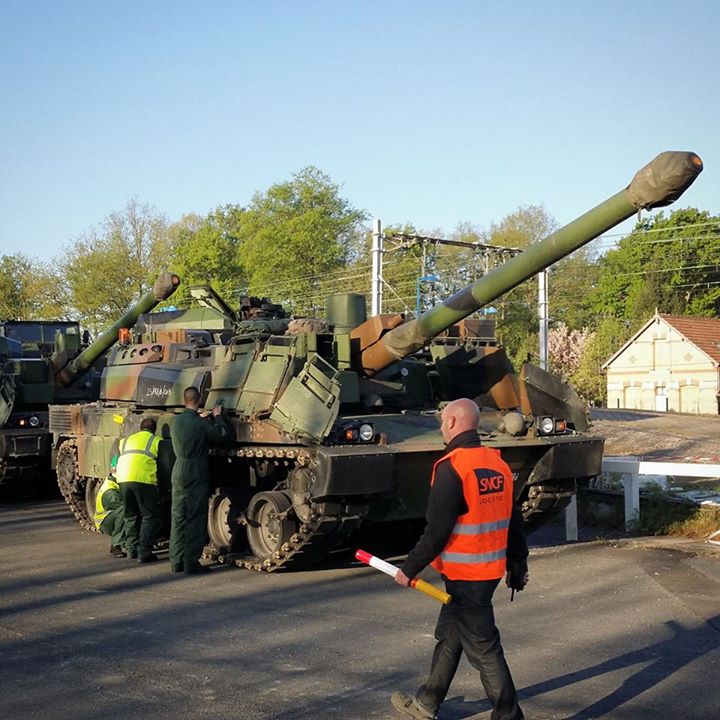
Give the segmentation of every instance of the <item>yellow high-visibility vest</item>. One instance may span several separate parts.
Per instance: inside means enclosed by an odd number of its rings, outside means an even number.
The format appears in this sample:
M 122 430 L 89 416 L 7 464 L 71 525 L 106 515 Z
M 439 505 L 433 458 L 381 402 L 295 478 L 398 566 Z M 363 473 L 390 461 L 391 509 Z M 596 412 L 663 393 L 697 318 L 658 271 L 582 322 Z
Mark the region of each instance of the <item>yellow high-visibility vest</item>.
M 160 438 L 148 431 L 143 430 L 121 440 L 119 446 L 119 454 L 116 472 L 117 483 L 130 482 L 136 482 L 148 484 L 157 484 L 157 457 Z
M 101 486 L 96 497 L 94 522 L 97 530 L 99 530 L 102 523 L 110 512 L 110 509 L 106 509 L 104 505 L 103 497 L 107 491 L 119 491 L 119 486 L 111 474 L 104 481 Z

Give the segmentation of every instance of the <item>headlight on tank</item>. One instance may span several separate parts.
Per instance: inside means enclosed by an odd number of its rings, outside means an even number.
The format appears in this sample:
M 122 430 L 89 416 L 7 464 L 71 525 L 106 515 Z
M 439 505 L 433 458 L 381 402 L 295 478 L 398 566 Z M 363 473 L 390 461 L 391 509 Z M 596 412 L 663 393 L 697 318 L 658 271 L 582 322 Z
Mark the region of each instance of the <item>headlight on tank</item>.
M 538 419 L 538 426 L 539 434 L 544 435 L 548 435 L 553 433 L 555 425 L 554 418 L 550 417 L 543 417 Z
M 537 434 L 541 436 L 559 434 L 563 434 L 567 432 L 567 424 L 566 420 L 549 416 L 542 416 L 537 419 Z
M 359 431 L 359 438 L 361 442 L 369 442 L 373 440 L 374 436 L 374 428 L 370 423 L 365 423 L 360 426 Z
M 36 428 L 40 426 L 40 421 L 39 417 L 35 415 L 31 415 L 28 419 L 28 423 L 30 427 Z
M 365 423 L 353 422 L 343 427 L 339 433 L 339 441 L 344 444 L 347 443 L 355 444 L 362 443 L 368 443 L 374 441 L 375 435 L 374 426 L 370 423 Z

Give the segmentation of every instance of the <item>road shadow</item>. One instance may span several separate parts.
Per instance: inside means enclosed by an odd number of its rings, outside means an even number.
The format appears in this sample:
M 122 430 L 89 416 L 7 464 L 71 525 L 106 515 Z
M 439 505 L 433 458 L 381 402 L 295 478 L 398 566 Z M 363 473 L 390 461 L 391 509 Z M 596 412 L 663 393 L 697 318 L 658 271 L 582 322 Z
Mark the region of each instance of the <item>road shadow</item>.
M 603 675 L 636 666 L 640 666 L 634 673 L 626 677 L 616 689 L 576 713 L 566 716 L 562 720 L 592 720 L 603 717 L 654 687 L 664 682 L 680 669 L 711 651 L 716 650 L 720 639 L 720 614 L 698 627 L 688 630 L 674 620 L 664 624 L 672 631 L 672 636 L 664 640 L 623 654 L 586 668 L 554 677 L 540 683 L 523 688 L 518 691 L 520 701 L 568 687 L 584 681 L 595 680 Z M 461 696 L 446 700 L 438 716 L 439 720 L 467 720 L 492 709 L 488 700 L 465 701 Z

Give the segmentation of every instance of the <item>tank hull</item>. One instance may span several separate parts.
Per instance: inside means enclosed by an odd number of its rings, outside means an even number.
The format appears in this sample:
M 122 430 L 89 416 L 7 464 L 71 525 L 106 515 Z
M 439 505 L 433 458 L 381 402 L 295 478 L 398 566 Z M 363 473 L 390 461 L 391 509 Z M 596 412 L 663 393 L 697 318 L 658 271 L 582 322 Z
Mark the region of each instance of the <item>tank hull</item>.
M 292 547 L 291 538 L 306 531 L 308 543 L 323 538 L 318 553 L 343 545 L 355 530 L 374 524 L 422 519 L 425 513 L 432 467 L 445 451 L 435 414 L 348 415 L 347 421 L 372 423 L 385 440 L 382 444 L 301 446 L 282 443 L 224 442 L 211 448 L 211 493 L 208 511 L 208 544 L 205 555 L 256 569 L 275 570 L 284 567 L 306 567 L 317 555 Z M 170 478 L 174 457 L 169 439 L 171 425 L 177 412 L 142 410 L 130 405 L 93 403 L 50 407 L 51 421 L 60 455 L 57 459 L 60 489 L 82 526 L 93 531 L 94 494 L 108 471 L 109 458 L 116 453 L 120 438 L 138 429 L 142 417 L 155 417 L 161 440 L 158 463 L 158 482 L 164 510 L 163 527 L 169 532 Z M 498 449 L 513 472 L 516 501 L 521 508 L 528 532 L 540 525 L 568 504 L 578 482 L 597 475 L 601 468 L 603 440 L 574 434 L 549 438 L 500 436 L 496 434 L 483 437 L 484 445 Z M 248 547 L 243 525 L 250 500 L 259 493 L 282 493 L 296 509 L 297 516 L 282 544 L 271 557 L 257 558 Z M 236 437 L 248 434 L 244 423 L 231 418 Z M 497 412 L 486 412 L 481 421 L 492 427 L 497 421 Z M 306 482 L 298 489 L 298 477 Z

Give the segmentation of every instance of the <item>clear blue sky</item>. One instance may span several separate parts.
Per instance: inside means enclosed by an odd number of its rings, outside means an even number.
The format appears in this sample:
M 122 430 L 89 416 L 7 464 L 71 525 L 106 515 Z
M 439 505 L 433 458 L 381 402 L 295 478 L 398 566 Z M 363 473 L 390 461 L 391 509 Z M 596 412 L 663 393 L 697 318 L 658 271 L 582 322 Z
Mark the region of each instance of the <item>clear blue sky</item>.
M 174 220 L 188 212 L 205 213 L 221 203 L 246 203 L 252 195 L 307 165 L 316 165 L 342 186 L 342 193 L 356 206 L 389 223 L 413 222 L 421 230 L 451 230 L 463 220 L 485 228 L 522 205 L 541 204 L 562 225 L 625 186 L 635 171 L 662 150 L 694 150 L 705 160 L 705 171 L 680 203 L 720 213 L 720 3 L 713 1 L 624 0 L 499 3 L 476 1 L 364 0 L 213 2 L 98 0 L 0 0 L 0 253 L 23 252 L 45 260 L 136 196 Z

